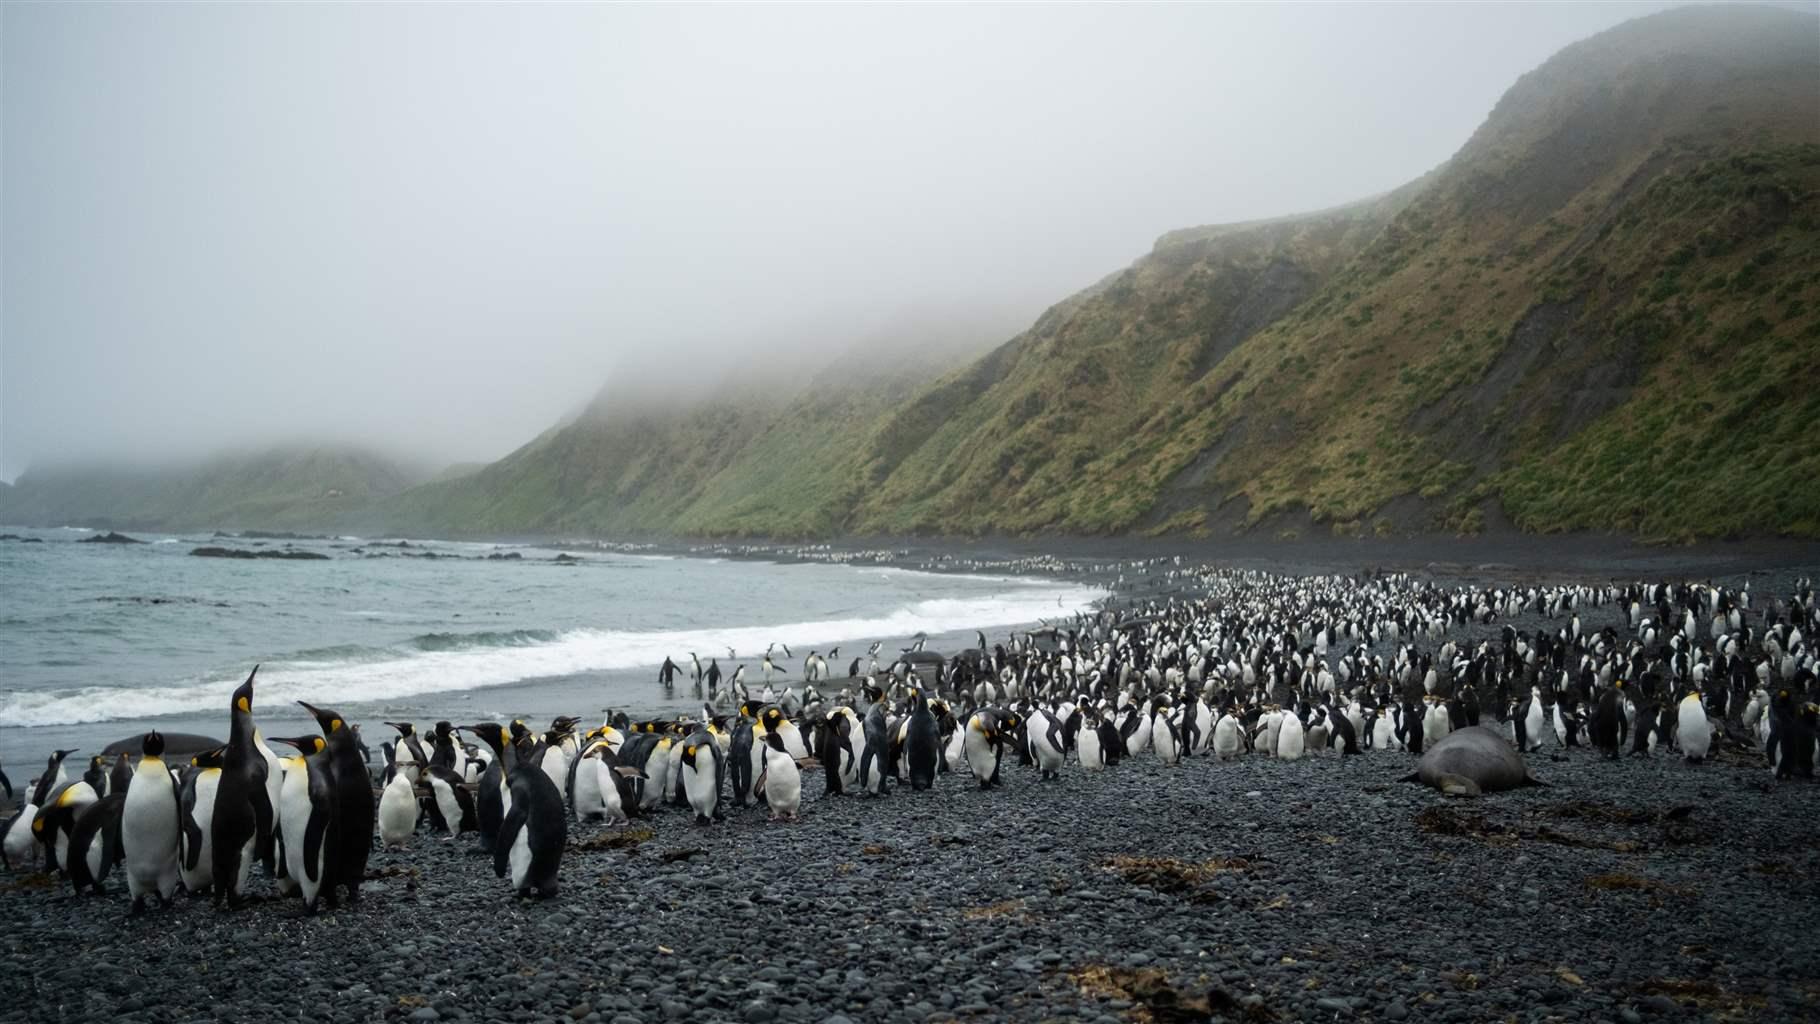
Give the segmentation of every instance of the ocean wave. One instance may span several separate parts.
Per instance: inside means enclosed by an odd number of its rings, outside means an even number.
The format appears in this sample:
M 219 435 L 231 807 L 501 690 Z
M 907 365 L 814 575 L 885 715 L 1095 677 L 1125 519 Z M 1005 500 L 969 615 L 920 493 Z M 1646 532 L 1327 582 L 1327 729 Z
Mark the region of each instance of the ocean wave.
M 729 646 L 743 653 L 738 659 L 723 659 L 722 670 L 730 674 L 738 663 L 756 663 L 769 643 L 787 644 L 803 653 L 821 646 L 1025 624 L 1082 611 L 1104 595 L 1100 589 L 1081 586 L 1034 586 L 983 597 L 930 599 L 906 605 L 881 616 L 750 626 L 645 632 L 593 629 L 562 631 L 517 630 L 461 634 L 425 634 L 393 647 L 339 646 L 303 652 L 260 668 L 256 704 L 270 706 L 301 700 L 327 706 L 355 702 L 369 704 L 430 693 L 453 692 L 586 672 L 658 666 L 666 655 L 685 660 L 691 649 L 706 658 L 723 656 Z M 19 727 L 96 723 L 219 710 L 246 666 L 182 684 L 143 688 L 93 687 L 48 691 L 14 691 L 0 696 L 0 726 Z

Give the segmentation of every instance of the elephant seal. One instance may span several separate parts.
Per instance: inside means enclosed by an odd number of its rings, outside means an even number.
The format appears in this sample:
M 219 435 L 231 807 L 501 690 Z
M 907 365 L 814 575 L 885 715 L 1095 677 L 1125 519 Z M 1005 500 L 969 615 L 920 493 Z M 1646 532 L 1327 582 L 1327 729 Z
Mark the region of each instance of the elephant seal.
M 180 733 L 163 734 L 166 742 L 165 756 L 187 758 L 194 754 L 224 746 L 222 741 L 204 736 Z M 102 756 L 110 758 L 120 754 L 139 755 L 144 739 L 144 733 L 107 745 Z
M 1474 726 L 1453 731 L 1428 748 L 1420 760 L 1417 770 L 1401 781 L 1417 781 L 1432 786 L 1449 796 L 1474 796 L 1531 785 L 1543 785 L 1530 775 L 1523 757 L 1505 737 L 1488 727 Z

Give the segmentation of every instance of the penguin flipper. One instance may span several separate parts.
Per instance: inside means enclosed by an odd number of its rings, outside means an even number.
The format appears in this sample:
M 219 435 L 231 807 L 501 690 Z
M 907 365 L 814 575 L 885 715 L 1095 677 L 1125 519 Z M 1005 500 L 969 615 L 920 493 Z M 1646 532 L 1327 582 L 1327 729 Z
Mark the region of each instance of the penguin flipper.
M 497 877 L 506 878 L 510 853 L 519 832 L 527 824 L 527 815 L 524 801 L 515 799 L 512 807 L 506 814 L 499 831 L 494 850 L 494 869 Z
M 183 797 L 179 810 L 180 823 L 185 841 L 183 864 L 184 870 L 195 871 L 199 864 L 203 834 L 194 817 L 197 796 L 195 786 L 186 786 L 183 791 Z
M 251 794 L 255 820 L 255 857 L 264 864 L 269 872 L 275 869 L 274 831 L 275 815 L 265 783 L 266 771 L 259 770 Z M 264 769 L 264 761 L 259 761 L 259 767 Z
M 330 812 L 326 803 L 312 799 L 312 808 L 304 831 L 304 869 L 309 881 L 320 882 L 319 874 L 322 861 L 322 853 L 330 820 Z
M 0 788 L 4 789 L 6 797 L 9 801 L 14 798 L 14 787 L 6 775 L 4 770 L 0 770 Z

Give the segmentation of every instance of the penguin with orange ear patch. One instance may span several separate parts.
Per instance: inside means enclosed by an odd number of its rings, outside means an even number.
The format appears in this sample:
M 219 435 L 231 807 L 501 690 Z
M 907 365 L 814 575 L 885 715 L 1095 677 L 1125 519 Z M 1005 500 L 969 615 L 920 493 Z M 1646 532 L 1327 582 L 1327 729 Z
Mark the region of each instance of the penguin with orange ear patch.
M 346 886 L 350 903 L 359 903 L 358 887 L 364 880 L 374 834 L 376 806 L 371 779 L 349 724 L 336 712 L 299 701 L 300 705 L 313 715 L 322 731 L 334 797 L 333 835 L 326 857 L 323 895 L 331 908 L 336 905 L 336 886 Z
M 698 729 L 681 742 L 680 757 L 681 788 L 695 814 L 697 824 L 707 825 L 721 817 L 721 782 L 724 771 L 722 755 L 719 745 L 704 729 Z M 766 735 L 776 735 L 774 731 Z

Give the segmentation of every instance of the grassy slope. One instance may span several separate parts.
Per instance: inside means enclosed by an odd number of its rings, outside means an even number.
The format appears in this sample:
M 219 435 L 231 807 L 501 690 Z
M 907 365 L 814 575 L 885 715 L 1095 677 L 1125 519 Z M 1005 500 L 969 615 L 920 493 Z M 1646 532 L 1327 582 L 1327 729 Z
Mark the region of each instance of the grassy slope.
M 216 458 L 201 464 L 155 470 L 108 467 L 78 467 L 25 474 L 0 499 L 0 522 L 40 525 L 92 525 L 128 529 L 201 529 L 220 528 L 319 529 L 368 502 L 404 491 L 420 479 L 416 474 L 383 457 L 351 449 L 319 447 L 278 449 Z
M 1820 65 L 1813 17 L 1780 9 L 1683 9 L 1634 21 L 1569 48 L 1517 82 L 1455 158 L 1423 179 L 1373 201 L 1302 217 L 1173 232 L 1134 265 L 1049 310 L 1026 333 L 935 381 L 849 364 L 786 401 L 756 385 L 694 410 L 653 410 L 608 403 L 481 470 L 336 514 L 337 525 L 449 533 L 638 533 L 800 536 L 872 533 L 1476 530 L 1503 516 L 1525 530 L 1613 530 L 1660 539 L 1737 534 L 1820 535 L 1820 477 L 1802 433 L 1816 418 L 1815 346 L 1820 337 Z M 323 510 L 305 493 L 294 507 L 264 504 L 276 523 L 305 522 Z
M 1747 532 L 1814 534 L 1815 478 L 1794 439 L 1814 383 L 1816 197 L 1811 144 L 1820 141 L 1820 66 L 1811 44 L 1813 18 L 1782 11 L 1687 11 L 1643 19 L 1567 50 L 1514 86 L 1476 137 L 1406 203 L 1388 201 L 1340 232 L 1329 216 L 1207 238 L 1193 255 L 1165 244 L 1102 292 L 925 396 L 940 423 L 882 479 L 853 524 L 862 530 L 1074 531 L 1298 526 L 1353 531 L 1393 525 L 1373 518 L 1400 500 L 1420 507 L 1415 526 L 1477 529 L 1494 495 L 1527 530 L 1612 529 L 1662 538 Z M 1321 276 L 1324 256 L 1344 262 L 1312 294 L 1197 376 L 1198 361 L 1259 287 L 1259 265 L 1283 259 Z M 1381 227 L 1353 254 L 1347 244 Z

